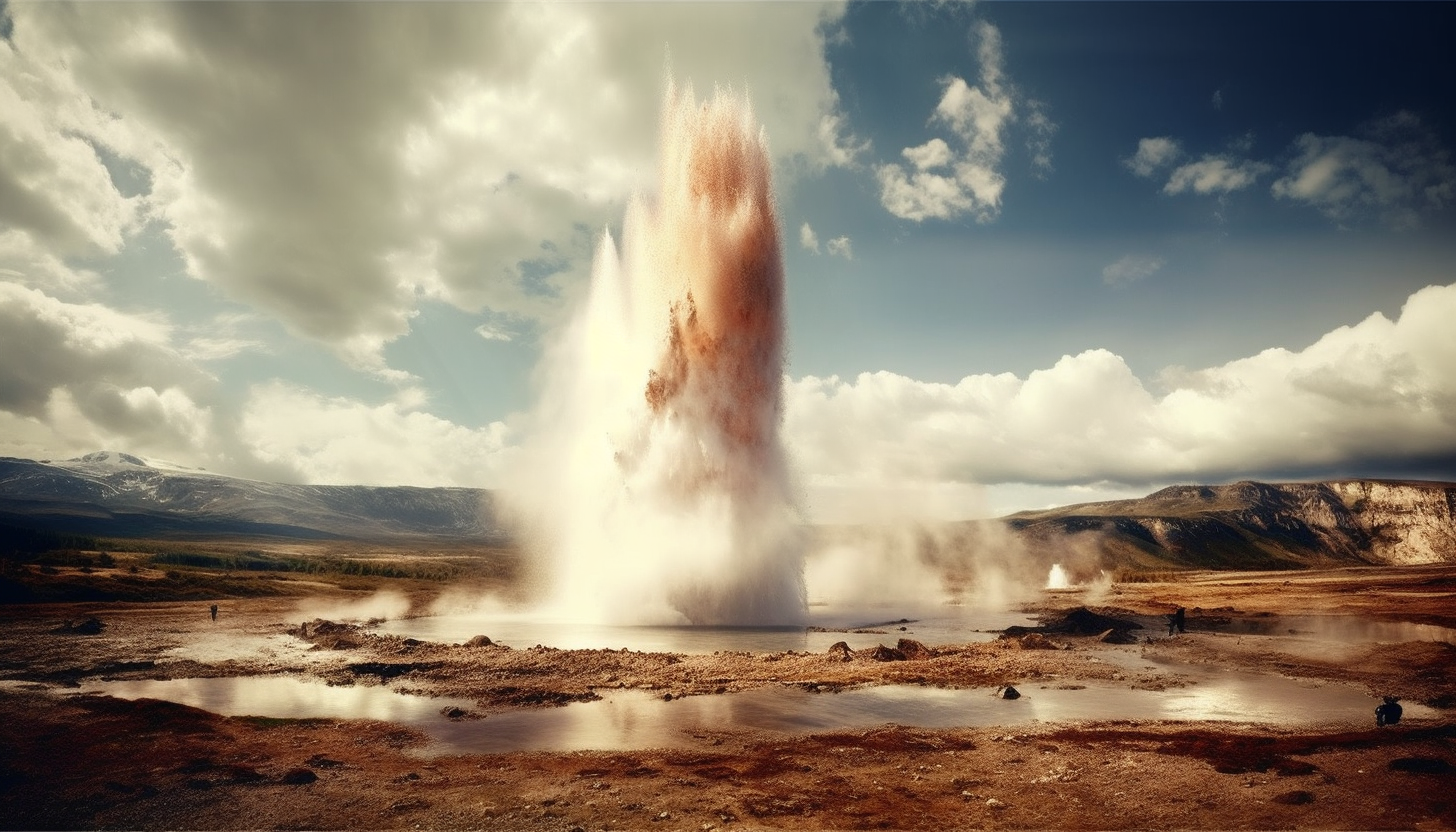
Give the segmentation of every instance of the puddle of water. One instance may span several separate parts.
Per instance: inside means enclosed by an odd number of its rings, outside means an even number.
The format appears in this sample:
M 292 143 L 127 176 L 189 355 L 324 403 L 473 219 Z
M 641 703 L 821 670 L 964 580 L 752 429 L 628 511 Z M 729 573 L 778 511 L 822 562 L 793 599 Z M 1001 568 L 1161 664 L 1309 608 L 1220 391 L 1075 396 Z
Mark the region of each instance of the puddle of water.
M 1018 700 L 1000 700 L 988 688 L 953 690 L 913 686 L 885 686 L 821 693 L 782 687 L 666 701 L 646 691 L 612 691 L 604 700 L 556 708 L 498 713 L 479 720 L 449 720 L 440 713 L 447 707 L 472 708 L 472 703 L 394 693 L 386 687 L 331 687 L 288 677 L 260 677 L 87 683 L 81 691 L 131 699 L 149 697 L 182 703 L 221 714 L 284 717 L 362 718 L 395 722 L 422 730 L 433 741 L 424 754 L 470 754 L 524 751 L 617 750 L 694 745 L 694 735 L 708 731 L 753 729 L 786 733 L 864 729 L 891 723 L 913 727 L 938 728 L 1115 719 L 1260 722 L 1284 725 L 1371 724 L 1377 700 L 1351 687 L 1233 671 L 1186 669 L 1203 676 L 1190 686 L 1162 691 L 1134 690 L 1109 684 L 1090 684 L 1078 690 L 1025 686 Z M 1408 702 L 1406 718 L 1434 718 L 1436 710 Z
M 854 650 L 885 644 L 891 646 L 900 638 L 912 638 L 931 646 L 993 640 L 1009 625 L 1035 625 L 1033 617 L 1021 613 L 975 610 L 941 606 L 922 611 L 908 611 L 902 608 L 875 610 L 845 610 L 818 607 L 811 609 L 810 625 L 837 631 L 819 632 L 800 627 L 689 627 L 611 626 L 544 620 L 526 615 L 496 614 L 464 614 L 393 620 L 375 626 L 376 632 L 444 643 L 461 643 L 480 633 L 497 642 L 519 648 L 540 644 L 563 649 L 629 649 L 641 651 L 707 654 L 717 651 L 775 652 L 780 651 L 826 652 L 835 642 L 844 641 Z M 857 633 L 838 631 L 846 629 L 876 629 L 882 633 Z
M 1268 616 L 1237 619 L 1217 628 L 1218 632 L 1242 635 L 1260 635 L 1297 638 L 1302 640 L 1353 644 L 1396 643 L 1416 641 L 1437 641 L 1456 644 L 1456 629 L 1424 624 L 1369 619 L 1356 616 Z
M 451 724 L 441 713 L 441 709 L 451 707 L 472 708 L 474 703 L 400 694 L 382 686 L 334 686 L 283 676 L 255 676 L 153 680 L 84 682 L 76 693 L 103 694 L 125 699 L 151 698 L 173 702 L 228 716 L 257 716 L 281 718 L 367 719 L 392 722 L 423 728 L 434 723 Z

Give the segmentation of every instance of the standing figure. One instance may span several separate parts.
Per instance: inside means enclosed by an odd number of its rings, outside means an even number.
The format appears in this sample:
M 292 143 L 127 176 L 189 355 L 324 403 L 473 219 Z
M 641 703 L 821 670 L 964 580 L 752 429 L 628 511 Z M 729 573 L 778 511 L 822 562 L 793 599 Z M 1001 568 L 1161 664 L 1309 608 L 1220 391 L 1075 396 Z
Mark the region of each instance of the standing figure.
M 216 622 L 218 611 L 218 604 L 212 604 L 210 608 L 211 619 Z

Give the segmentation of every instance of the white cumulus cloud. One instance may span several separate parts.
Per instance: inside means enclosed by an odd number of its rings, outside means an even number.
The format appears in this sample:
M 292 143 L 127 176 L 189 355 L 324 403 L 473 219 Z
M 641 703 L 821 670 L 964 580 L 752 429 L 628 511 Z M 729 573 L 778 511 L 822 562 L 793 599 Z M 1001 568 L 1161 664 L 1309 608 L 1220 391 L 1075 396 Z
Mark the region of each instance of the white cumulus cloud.
M 881 205 L 894 216 L 919 222 L 928 219 L 950 219 L 970 213 L 978 222 L 989 222 L 999 214 L 1006 181 L 1001 169 L 1005 150 L 1005 132 L 1018 118 L 1018 97 L 1012 85 L 1005 79 L 1000 31 L 984 21 L 975 28 L 978 40 L 979 84 L 974 87 L 958 76 L 943 78 L 943 93 L 929 122 L 947 127 L 956 139 L 957 148 L 938 136 L 921 145 L 903 149 L 901 154 L 910 164 L 889 163 L 876 166 L 875 173 L 881 189 Z M 1034 167 L 1040 176 L 1050 169 L 1050 136 L 1056 129 L 1039 102 L 1025 104 Z
M 969 376 L 954 384 L 924 382 L 887 372 L 862 374 L 854 379 L 808 377 L 787 381 L 786 436 L 811 490 L 879 486 L 888 491 L 968 484 L 1154 483 L 1193 479 L 1207 481 L 1272 471 L 1302 470 L 1334 474 L 1367 464 L 1401 465 L 1430 455 L 1456 455 L 1456 327 L 1456 285 L 1428 287 L 1410 296 L 1396 321 L 1377 313 L 1354 325 L 1335 329 L 1301 351 L 1276 349 L 1200 371 L 1167 374 L 1165 392 L 1148 387 L 1117 354 L 1091 349 L 1021 378 L 1011 374 Z
M 408 330 L 422 298 L 529 319 L 551 319 L 586 268 L 592 229 L 618 218 L 625 198 L 648 182 L 665 70 L 705 91 L 720 83 L 748 88 L 780 161 L 803 160 L 805 169 L 849 163 L 862 146 L 846 129 L 824 57 L 824 37 L 842 11 L 841 4 L 729 5 L 270 3 L 10 5 L 14 41 L 0 44 L 0 219 L 58 257 L 117 250 L 141 212 L 162 224 L 191 275 L 284 322 L 292 331 L 327 345 L 356 367 L 399 382 L 410 378 L 385 366 L 382 348 Z M 97 147 L 141 168 L 149 187 L 141 195 L 123 196 L 108 176 Z M 53 268 L 31 285 L 59 280 Z
M 372 404 L 342 397 L 329 397 L 275 381 L 252 388 L 241 417 L 240 438 L 259 460 L 291 470 L 298 481 L 321 484 L 500 486 L 499 476 L 507 460 L 510 431 L 502 421 L 480 428 L 468 428 L 412 408 L 409 401 Z

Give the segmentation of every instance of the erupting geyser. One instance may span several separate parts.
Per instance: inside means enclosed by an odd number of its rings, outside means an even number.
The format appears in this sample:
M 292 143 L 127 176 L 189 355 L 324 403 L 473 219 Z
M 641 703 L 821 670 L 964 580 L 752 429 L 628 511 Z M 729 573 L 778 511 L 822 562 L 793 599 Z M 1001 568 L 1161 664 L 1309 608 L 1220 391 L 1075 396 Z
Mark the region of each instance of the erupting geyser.
M 1054 563 L 1050 568 L 1045 588 L 1049 590 L 1065 590 L 1071 588 L 1071 584 L 1066 570 L 1058 563 Z
M 746 101 L 720 91 L 707 103 L 669 85 L 663 110 L 656 200 L 634 199 L 626 211 L 620 249 L 606 233 L 595 253 L 588 301 L 548 363 L 545 447 L 539 448 L 534 529 L 539 543 L 551 554 L 550 599 L 557 615 L 605 623 L 759 625 L 799 623 L 805 615 L 802 535 L 779 434 L 784 340 L 782 261 L 766 143 Z

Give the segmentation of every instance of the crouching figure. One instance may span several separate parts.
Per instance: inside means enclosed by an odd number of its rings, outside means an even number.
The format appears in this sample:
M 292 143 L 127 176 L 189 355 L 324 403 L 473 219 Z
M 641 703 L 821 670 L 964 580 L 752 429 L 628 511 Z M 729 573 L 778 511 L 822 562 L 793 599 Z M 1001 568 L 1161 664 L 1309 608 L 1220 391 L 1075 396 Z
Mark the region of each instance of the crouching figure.
M 1376 725 L 1380 727 L 1397 724 L 1400 720 L 1403 712 L 1402 706 L 1398 704 L 1398 698 L 1393 696 L 1384 696 L 1384 703 L 1375 708 Z

